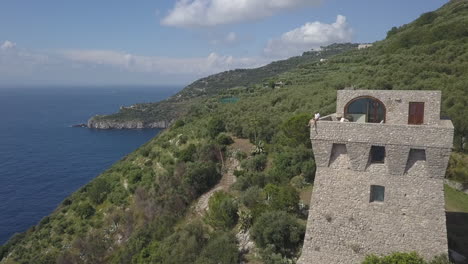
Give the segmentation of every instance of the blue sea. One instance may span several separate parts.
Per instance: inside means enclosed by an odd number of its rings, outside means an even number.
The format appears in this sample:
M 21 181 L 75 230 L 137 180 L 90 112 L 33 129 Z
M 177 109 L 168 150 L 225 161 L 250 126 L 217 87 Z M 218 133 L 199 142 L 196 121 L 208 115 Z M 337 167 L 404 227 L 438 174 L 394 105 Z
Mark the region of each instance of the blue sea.
M 29 227 L 36 224 L 45 216 L 51 213 L 63 199 L 105 170 L 111 165 L 158 134 L 160 130 L 155 129 L 141 130 L 93 130 L 85 128 L 72 128 L 71 124 L 86 123 L 88 118 L 96 114 L 105 114 L 116 112 L 120 106 L 143 102 L 155 102 L 166 98 L 178 91 L 180 87 L 57 87 L 50 88 L 40 87 L 13 87 L 11 88 L 0 88 L 0 245 L 7 241 L 14 233 L 26 231 Z

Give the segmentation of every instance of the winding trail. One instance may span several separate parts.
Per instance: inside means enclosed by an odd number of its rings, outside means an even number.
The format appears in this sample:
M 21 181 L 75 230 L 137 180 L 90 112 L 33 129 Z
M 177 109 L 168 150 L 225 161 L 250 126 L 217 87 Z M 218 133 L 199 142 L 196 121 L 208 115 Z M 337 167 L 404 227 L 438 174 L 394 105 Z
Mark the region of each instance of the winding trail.
M 223 190 L 224 191 L 228 191 L 229 187 L 236 182 L 236 176 L 234 175 L 234 171 L 240 168 L 240 164 L 237 159 L 233 157 L 229 157 L 225 164 L 225 169 L 224 167 L 225 172 L 222 177 L 219 183 L 209 191 L 201 196 L 197 202 L 195 206 L 195 212 L 200 215 L 204 214 L 208 208 L 208 203 L 210 198 L 215 192 Z

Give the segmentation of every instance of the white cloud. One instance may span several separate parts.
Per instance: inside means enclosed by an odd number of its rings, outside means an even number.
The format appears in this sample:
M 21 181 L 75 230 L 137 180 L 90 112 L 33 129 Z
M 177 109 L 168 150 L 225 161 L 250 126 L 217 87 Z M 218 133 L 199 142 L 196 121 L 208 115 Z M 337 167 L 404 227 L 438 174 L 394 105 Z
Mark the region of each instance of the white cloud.
M 16 48 L 13 42 L 9 41 L 0 45 L 0 83 L 26 83 L 37 84 L 39 81 L 45 83 L 57 82 L 64 83 L 87 83 L 96 84 L 117 83 L 121 82 L 137 84 L 142 83 L 172 83 L 191 82 L 197 78 L 231 69 L 260 67 L 271 61 L 263 57 L 238 57 L 222 55 L 215 53 L 211 53 L 206 56 L 183 58 L 151 56 L 136 55 L 121 51 L 107 50 L 83 50 L 35 51 Z
M 346 21 L 346 16 L 338 15 L 335 22 L 331 24 L 327 24 L 320 22 L 309 22 L 302 26 L 285 33 L 279 38 L 270 40 L 264 50 L 265 54 L 271 57 L 288 57 L 296 55 L 300 55 L 301 52 L 313 49 L 318 49 L 322 46 L 328 45 L 334 43 L 350 42 L 352 39 L 352 35 L 353 31 Z
M 288 9 L 292 9 L 310 5 L 318 5 L 322 0 L 177 0 L 173 9 L 161 21 L 162 25 L 181 27 L 201 27 L 235 23 L 251 20 L 254 20 L 270 16 Z
M 0 52 L 0 83 L 19 83 L 36 84 L 40 82 L 44 84 L 51 83 L 61 83 L 114 84 L 118 83 L 147 84 L 170 83 L 177 84 L 191 82 L 198 78 L 231 69 L 260 67 L 271 61 L 263 57 L 238 57 L 222 55 L 215 53 L 211 53 L 206 56 L 183 58 L 148 56 L 137 55 L 119 51 L 107 50 L 68 50 L 44 52 L 40 51 L 32 51 L 16 48 L 5 52 Z
M 12 49 L 16 47 L 16 43 L 14 43 L 8 40 L 7 40 L 5 41 L 4 41 L 2 45 L 0 47 L 1 50 L 5 50 Z
M 237 34 L 234 32 L 230 32 L 224 35 L 220 34 L 210 34 L 213 35 L 209 37 L 213 38 L 210 41 L 211 44 L 216 45 L 222 45 L 231 46 L 239 43 L 241 39 L 238 34 Z
M 204 75 L 211 74 L 227 70 L 238 68 L 249 68 L 262 66 L 267 62 L 265 59 L 259 58 L 244 57 L 238 58 L 231 56 L 224 56 L 212 53 L 205 57 L 183 58 L 155 57 L 134 55 L 123 52 L 104 50 L 69 50 L 61 52 L 63 57 L 77 63 L 84 63 L 90 65 L 105 65 L 132 72 L 158 73 L 163 74 L 173 74 Z
M 236 41 L 237 41 L 238 38 L 236 33 L 234 32 L 230 32 L 230 34 L 229 32 L 225 38 L 225 41 L 228 43 L 232 43 Z

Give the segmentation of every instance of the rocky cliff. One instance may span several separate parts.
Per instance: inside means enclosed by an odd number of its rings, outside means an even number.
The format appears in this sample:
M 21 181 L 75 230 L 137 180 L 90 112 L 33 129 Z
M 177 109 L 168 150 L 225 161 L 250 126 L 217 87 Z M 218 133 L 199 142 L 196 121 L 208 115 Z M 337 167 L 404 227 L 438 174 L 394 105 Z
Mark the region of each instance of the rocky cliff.
M 112 120 L 105 120 L 107 119 L 102 120 L 95 117 L 92 117 L 87 124 L 88 128 L 99 129 L 132 129 L 155 128 L 167 128 L 171 122 L 166 120 L 151 122 L 145 122 L 137 120 L 122 121 Z

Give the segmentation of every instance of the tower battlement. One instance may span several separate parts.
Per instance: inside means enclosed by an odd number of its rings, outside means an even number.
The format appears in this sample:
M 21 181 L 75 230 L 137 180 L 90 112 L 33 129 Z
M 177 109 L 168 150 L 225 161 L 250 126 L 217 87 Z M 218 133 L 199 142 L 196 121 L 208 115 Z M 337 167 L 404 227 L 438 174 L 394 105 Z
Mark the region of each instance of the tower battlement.
M 454 130 L 451 120 L 440 120 L 441 93 L 437 91 L 387 91 L 365 90 L 343 90 L 338 92 L 336 113 L 322 118 L 311 129 L 310 133 L 317 169 L 303 250 L 299 263 L 360 263 L 367 254 L 387 254 L 397 251 L 416 251 L 427 258 L 447 252 L 447 240 L 445 220 L 443 181 L 451 150 Z

